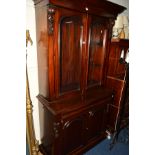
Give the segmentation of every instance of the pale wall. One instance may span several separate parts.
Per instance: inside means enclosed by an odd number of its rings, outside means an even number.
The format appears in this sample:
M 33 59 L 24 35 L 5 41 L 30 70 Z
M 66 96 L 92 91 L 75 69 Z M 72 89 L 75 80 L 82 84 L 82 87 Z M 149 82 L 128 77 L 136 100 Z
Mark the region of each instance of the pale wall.
M 31 47 L 30 43 L 28 44 L 27 51 L 28 56 L 27 57 L 28 74 L 29 80 L 30 94 L 33 106 L 33 113 L 34 125 L 36 137 L 36 139 L 40 141 L 40 129 L 39 118 L 39 114 L 38 101 L 36 97 L 38 94 L 39 93 L 38 88 L 38 70 L 37 59 L 36 42 L 36 34 L 35 17 L 35 13 L 34 4 L 32 0 L 26 0 L 26 30 L 27 28 L 30 32 L 30 35 L 33 42 L 33 44 Z

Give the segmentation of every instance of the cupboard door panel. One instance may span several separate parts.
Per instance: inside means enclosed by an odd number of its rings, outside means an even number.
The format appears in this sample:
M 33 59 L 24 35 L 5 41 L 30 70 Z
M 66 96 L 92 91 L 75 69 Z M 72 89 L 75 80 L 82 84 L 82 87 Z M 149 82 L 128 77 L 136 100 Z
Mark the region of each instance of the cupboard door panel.
M 75 118 L 71 120 L 67 121 L 64 123 L 63 132 L 63 141 L 64 147 L 63 149 L 64 155 L 68 154 L 70 152 L 74 151 L 74 149 L 82 147 L 83 143 L 83 139 L 84 125 L 84 118 L 82 117 L 79 117 Z
M 87 123 L 88 133 L 87 133 L 88 135 L 87 140 L 90 140 L 97 137 L 98 136 L 105 130 L 106 116 L 107 105 L 106 105 L 104 106 L 103 106 L 99 108 L 93 109 L 88 112 L 88 123 L 87 121 L 88 125 Z

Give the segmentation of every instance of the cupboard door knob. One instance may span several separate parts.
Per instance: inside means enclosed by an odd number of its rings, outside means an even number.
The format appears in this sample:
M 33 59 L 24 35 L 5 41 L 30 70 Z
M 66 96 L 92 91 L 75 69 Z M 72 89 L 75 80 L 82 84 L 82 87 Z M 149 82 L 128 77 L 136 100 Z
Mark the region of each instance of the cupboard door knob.
M 89 111 L 89 115 L 91 118 L 94 114 L 92 111 Z
M 66 123 L 64 124 L 63 129 L 68 128 L 70 125 L 70 121 L 66 121 L 68 122 L 64 122 Z
M 89 10 L 88 7 L 85 7 L 85 10 L 88 11 Z

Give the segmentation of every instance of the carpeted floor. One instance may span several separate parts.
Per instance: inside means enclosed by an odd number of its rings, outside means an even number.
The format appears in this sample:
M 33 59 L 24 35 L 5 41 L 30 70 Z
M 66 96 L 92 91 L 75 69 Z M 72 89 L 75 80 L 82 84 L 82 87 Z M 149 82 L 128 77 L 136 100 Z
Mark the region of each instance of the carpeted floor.
M 124 129 L 120 132 L 120 133 L 118 137 L 117 143 L 113 146 L 112 150 L 109 149 L 111 142 L 111 140 L 106 139 L 102 141 L 97 145 L 84 154 L 82 155 L 129 155 L 129 131 L 128 127 Z M 27 148 L 26 151 L 26 155 L 29 155 L 28 146 L 25 148 Z
M 90 150 L 84 154 L 82 155 L 129 155 L 129 130 L 130 129 L 126 128 L 124 129 L 120 132 L 117 142 L 113 147 L 111 151 L 109 148 L 111 141 L 112 140 L 105 139 L 105 140 L 101 142 Z

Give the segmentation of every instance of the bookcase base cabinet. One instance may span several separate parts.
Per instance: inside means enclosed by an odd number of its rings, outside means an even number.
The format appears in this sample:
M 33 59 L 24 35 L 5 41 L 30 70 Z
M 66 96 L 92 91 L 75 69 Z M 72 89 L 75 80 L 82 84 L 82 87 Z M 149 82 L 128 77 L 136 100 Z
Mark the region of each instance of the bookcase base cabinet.
M 98 0 L 34 0 L 35 5 L 36 21 L 37 50 L 38 62 L 39 95 L 38 96 L 39 101 L 44 105 L 43 114 L 41 119 L 44 123 L 41 123 L 42 145 L 47 155 L 59 155 L 80 154 L 90 148 L 105 137 L 105 133 L 107 121 L 108 104 L 112 104 L 112 89 L 106 89 L 106 82 L 108 63 L 109 49 L 114 22 L 118 14 L 125 10 L 125 8 L 121 6 L 108 1 Z
M 96 144 L 101 140 L 103 140 L 106 136 L 106 127 L 107 121 L 108 107 L 113 101 L 113 96 L 111 90 L 104 89 L 100 89 L 100 92 L 104 95 L 101 97 L 97 94 L 99 91 L 90 93 L 86 99 L 78 98 L 74 98 L 70 99 L 68 105 L 64 105 L 68 101 L 67 99 L 59 101 L 53 103 L 46 100 L 43 96 L 39 95 L 38 96 L 39 101 L 44 105 L 44 131 L 45 129 L 44 135 L 42 139 L 42 148 L 44 148 L 45 154 L 50 155 L 56 155 L 81 154 Z M 62 109 L 65 106 L 67 106 L 67 109 Z M 92 93 L 96 93 L 93 97 Z M 61 105 L 61 110 L 60 108 Z

